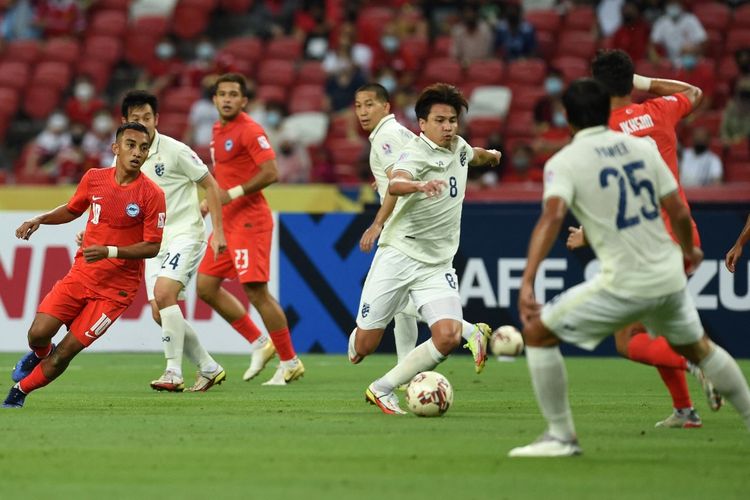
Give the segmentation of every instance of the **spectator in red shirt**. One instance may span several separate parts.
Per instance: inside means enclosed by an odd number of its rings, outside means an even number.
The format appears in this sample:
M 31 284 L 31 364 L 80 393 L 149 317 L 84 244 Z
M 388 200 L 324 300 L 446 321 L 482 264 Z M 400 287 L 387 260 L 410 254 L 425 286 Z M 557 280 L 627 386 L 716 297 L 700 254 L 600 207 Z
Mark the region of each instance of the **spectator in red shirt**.
M 79 76 L 74 86 L 73 95 L 68 100 L 65 105 L 65 112 L 72 123 L 78 123 L 83 125 L 87 128 L 91 127 L 92 120 L 95 114 L 100 110 L 104 108 L 106 104 L 102 99 L 95 95 L 96 90 L 89 78 L 85 76 Z
M 36 24 L 41 28 L 44 38 L 64 36 L 77 36 L 83 32 L 86 25 L 84 11 L 84 7 L 81 7 L 81 2 L 74 0 L 46 0 L 37 2 L 36 9 Z
M 633 60 L 637 61 L 646 57 L 647 55 L 651 27 L 643 17 L 637 3 L 632 0 L 627 0 L 622 7 L 622 13 L 623 23 L 612 36 L 612 48 L 616 49 L 620 49 L 628 53 Z
M 536 183 L 541 183 L 543 179 L 543 171 L 534 164 L 534 151 L 530 144 L 524 143 L 519 143 L 514 150 L 511 158 L 504 169 L 500 180 L 501 184 Z

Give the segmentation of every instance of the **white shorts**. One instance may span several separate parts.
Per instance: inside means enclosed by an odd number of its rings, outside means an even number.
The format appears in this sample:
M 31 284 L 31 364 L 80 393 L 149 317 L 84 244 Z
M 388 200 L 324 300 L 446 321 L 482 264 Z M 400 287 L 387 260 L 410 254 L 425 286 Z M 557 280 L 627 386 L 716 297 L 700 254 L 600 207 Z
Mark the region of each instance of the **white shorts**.
M 385 328 L 395 314 L 405 310 L 411 299 L 417 312 L 426 304 L 445 299 L 458 299 L 447 303 L 457 303 L 459 307 L 442 307 L 439 314 L 431 317 L 431 324 L 440 319 L 449 319 L 462 320 L 458 282 L 455 272 L 449 263 L 434 265 L 427 264 L 413 259 L 392 247 L 387 246 L 378 248 L 363 287 L 357 317 L 357 326 L 364 330 Z
M 605 290 L 595 280 L 582 283 L 556 296 L 544 306 L 541 316 L 541 322 L 561 340 L 587 350 L 593 350 L 603 339 L 630 324 L 637 322 L 643 323 L 651 334 L 664 336 L 673 345 L 685 345 L 697 342 L 705 334 L 695 305 L 686 288 L 680 291 L 657 298 L 626 298 L 615 295 Z
M 197 241 L 184 238 L 177 238 L 162 246 L 158 255 L 145 261 L 145 278 L 148 301 L 154 300 L 154 287 L 158 277 L 165 277 L 182 283 L 183 289 L 179 295 L 179 299 L 184 299 L 184 289 L 195 274 L 205 252 L 207 245 L 206 241 Z

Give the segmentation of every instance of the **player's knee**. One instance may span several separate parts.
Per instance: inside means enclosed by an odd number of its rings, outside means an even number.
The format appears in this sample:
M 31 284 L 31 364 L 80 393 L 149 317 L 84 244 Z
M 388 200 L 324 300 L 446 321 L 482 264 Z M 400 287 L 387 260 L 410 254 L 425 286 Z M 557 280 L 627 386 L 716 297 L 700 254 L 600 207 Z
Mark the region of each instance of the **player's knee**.
M 525 345 L 532 347 L 548 347 L 559 344 L 559 341 L 555 335 L 537 318 L 526 324 L 522 332 Z
M 204 285 L 202 286 L 199 281 L 196 288 L 196 292 L 199 298 L 210 305 L 214 303 L 215 298 L 217 294 L 217 290 L 215 290 L 211 287 Z

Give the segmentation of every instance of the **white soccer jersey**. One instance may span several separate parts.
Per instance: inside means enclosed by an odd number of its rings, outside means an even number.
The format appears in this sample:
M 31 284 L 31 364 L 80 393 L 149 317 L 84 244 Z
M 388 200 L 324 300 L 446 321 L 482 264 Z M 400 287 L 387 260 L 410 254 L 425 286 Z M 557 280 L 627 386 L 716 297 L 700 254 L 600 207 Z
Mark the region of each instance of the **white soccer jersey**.
M 662 220 L 659 199 L 677 190 L 676 181 L 652 141 L 609 130 L 602 126 L 588 128 L 577 133 L 572 142 L 552 157 L 545 165 L 544 178 L 544 200 L 557 196 L 563 199 L 583 226 L 588 241 L 601 263 L 600 279 L 604 288 L 613 294 L 627 297 L 650 298 L 662 296 L 675 292 L 686 286 L 682 254 L 679 247 L 670 237 Z
M 388 178 L 385 170 L 395 163 L 407 143 L 415 138 L 415 134 L 399 123 L 393 114 L 389 114 L 381 120 L 369 136 L 371 147 L 369 158 L 370 167 L 376 181 L 378 193 L 382 204 L 388 188 Z
M 439 196 L 429 198 L 423 193 L 419 192 L 399 197 L 393 213 L 386 224 L 379 242 L 380 246 L 392 246 L 415 260 L 430 264 L 449 263 L 454 257 L 459 245 L 462 205 L 465 193 L 468 167 L 474 156 L 474 151 L 463 138 L 456 136 L 450 148 L 440 147 L 424 135 L 424 133 L 408 142 L 393 167 L 393 171 L 403 170 L 409 173 L 414 180 L 425 181 L 436 179 L 444 180 L 447 185 Z
M 167 222 L 163 233 L 162 247 L 166 247 L 169 241 L 177 237 L 188 237 L 198 241 L 205 240 L 205 226 L 200 210 L 196 183 L 204 178 L 209 172 L 208 168 L 192 149 L 186 145 L 172 138 L 156 132 L 148 154 L 148 158 L 142 167 L 142 172 L 161 187 L 165 194 L 167 211 Z

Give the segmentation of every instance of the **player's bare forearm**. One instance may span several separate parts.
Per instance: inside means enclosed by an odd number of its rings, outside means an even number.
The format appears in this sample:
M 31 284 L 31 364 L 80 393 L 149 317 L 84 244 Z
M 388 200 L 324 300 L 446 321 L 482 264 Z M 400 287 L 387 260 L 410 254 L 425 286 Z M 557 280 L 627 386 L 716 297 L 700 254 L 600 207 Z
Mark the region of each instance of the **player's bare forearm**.
M 75 214 L 68 209 L 67 204 L 63 204 L 48 212 L 39 215 L 22 223 L 16 230 L 16 237 L 20 239 L 28 240 L 33 233 L 38 229 L 40 225 L 57 225 L 71 222 L 77 218 L 82 214 Z
M 726 254 L 725 259 L 725 264 L 728 270 L 733 273 L 735 272 L 736 264 L 742 255 L 744 247 L 750 239 L 750 216 L 748 216 L 745 225 L 735 243 Z
M 206 190 L 206 202 L 212 223 L 213 232 L 212 245 L 215 253 L 222 253 L 226 248 L 226 243 L 223 226 L 222 205 L 220 196 L 221 191 L 215 179 L 212 175 L 208 174 L 205 178 L 201 180 L 199 184 Z
M 82 252 L 86 262 L 94 262 L 108 258 L 114 258 L 135 260 L 152 258 L 158 254 L 161 244 L 160 242 L 147 242 L 143 241 L 132 245 L 115 247 L 99 245 L 93 245 L 83 248 Z M 114 255 L 110 254 L 114 251 Z
M 533 231 L 531 236 L 527 253 L 527 261 L 522 280 L 522 284 L 533 285 L 537 271 L 541 263 L 549 253 L 560 231 L 561 226 L 567 211 L 566 203 L 560 198 L 555 197 L 551 197 L 546 202 L 542 213 Z
M 397 197 L 386 192 L 384 198 L 383 203 L 377 212 L 372 224 L 370 226 L 363 234 L 360 240 L 360 249 L 364 252 L 370 252 L 372 249 L 383 228 L 386 221 L 390 216 L 395 206 L 397 199 Z
M 429 198 L 439 195 L 447 184 L 445 181 L 436 179 L 428 181 L 417 181 L 395 175 L 389 182 L 389 194 L 396 196 L 402 196 L 418 192 L 422 192 Z
M 681 93 L 685 95 L 691 103 L 693 108 L 697 107 L 700 103 L 703 97 L 703 93 L 700 88 L 683 81 L 669 79 L 651 78 L 648 92 L 660 96 L 666 96 Z
M 494 150 L 488 150 L 478 147 L 473 148 L 474 155 L 473 159 L 469 162 L 469 166 L 473 167 L 476 166 L 496 166 L 499 164 L 502 154 L 498 151 Z

